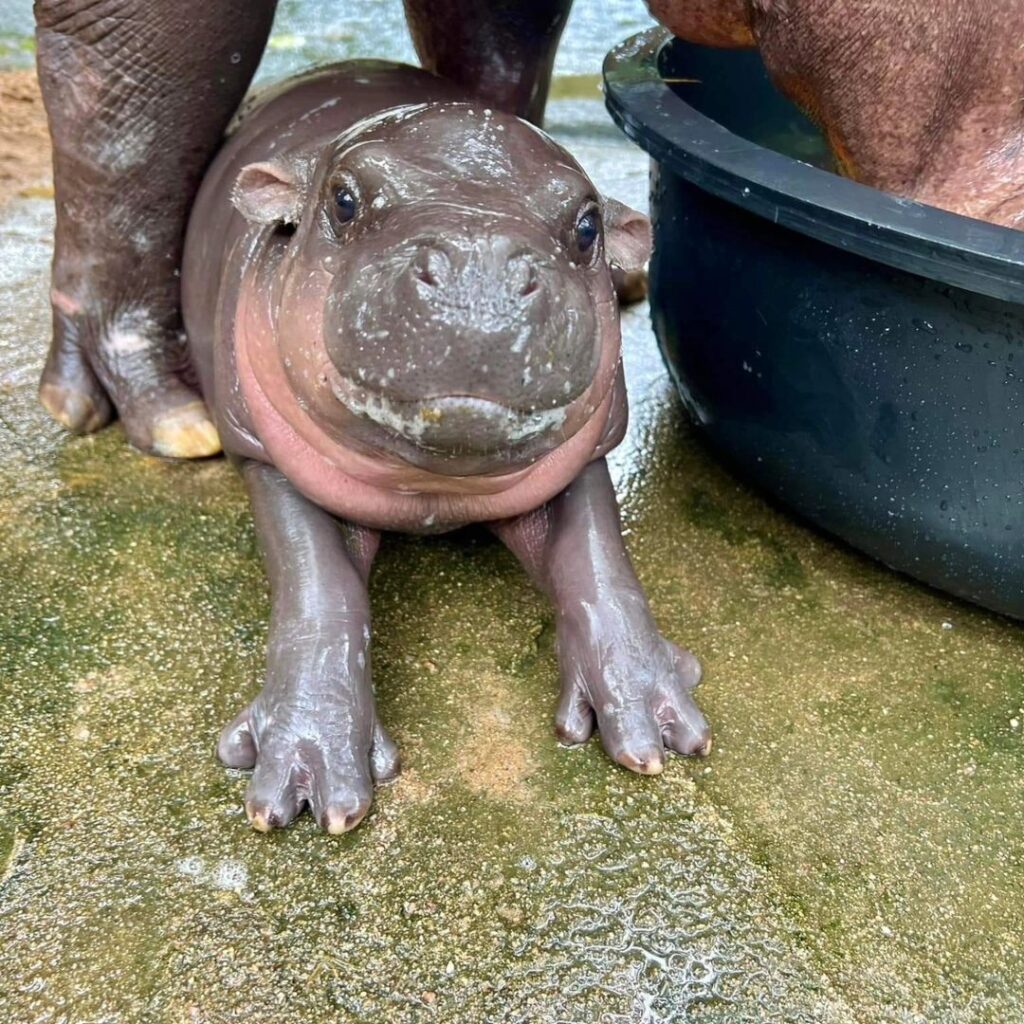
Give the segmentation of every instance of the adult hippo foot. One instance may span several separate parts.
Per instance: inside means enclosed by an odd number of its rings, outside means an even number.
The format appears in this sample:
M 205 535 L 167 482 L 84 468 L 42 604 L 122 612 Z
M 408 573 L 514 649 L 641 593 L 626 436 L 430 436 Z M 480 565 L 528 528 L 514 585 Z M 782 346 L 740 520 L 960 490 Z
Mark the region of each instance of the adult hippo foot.
M 338 835 L 357 826 L 370 809 L 374 784 L 388 781 L 399 775 L 399 749 L 373 716 L 368 717 L 360 710 L 373 700 L 368 681 L 351 681 L 348 686 L 319 689 L 314 686 L 270 685 L 223 730 L 218 745 L 218 758 L 230 768 L 254 769 L 245 798 L 245 811 L 252 828 L 264 832 L 289 825 L 306 805 L 325 832 Z
M 109 316 L 91 313 L 74 297 L 55 288 L 52 293 L 54 333 L 40 383 L 40 400 L 50 415 L 66 428 L 77 433 L 91 433 L 107 425 L 117 414 L 129 440 L 138 449 L 171 458 L 199 458 L 220 452 L 219 434 L 201 398 L 190 382 L 191 375 L 184 336 L 174 325 L 163 324 L 142 308 L 132 309 Z
M 691 757 L 708 755 L 712 744 L 709 725 L 690 695 L 701 679 L 701 667 L 696 657 L 660 636 L 640 593 L 639 600 L 586 609 L 582 615 L 560 616 L 557 633 L 563 687 L 556 715 L 556 732 L 563 743 L 574 745 L 587 742 L 596 726 L 605 750 L 613 760 L 637 773 L 652 775 L 662 772 L 666 750 Z
M 51 299 L 54 313 L 54 338 L 40 385 L 41 402 L 57 421 L 79 434 L 98 430 L 119 415 L 131 444 L 145 451 L 181 458 L 211 455 L 221 450 L 217 432 L 193 385 L 179 331 L 179 275 L 184 225 L 202 175 L 249 84 L 272 23 L 273 0 L 184 0 L 171 4 L 123 0 L 35 0 L 37 68 L 52 141 L 56 221 Z

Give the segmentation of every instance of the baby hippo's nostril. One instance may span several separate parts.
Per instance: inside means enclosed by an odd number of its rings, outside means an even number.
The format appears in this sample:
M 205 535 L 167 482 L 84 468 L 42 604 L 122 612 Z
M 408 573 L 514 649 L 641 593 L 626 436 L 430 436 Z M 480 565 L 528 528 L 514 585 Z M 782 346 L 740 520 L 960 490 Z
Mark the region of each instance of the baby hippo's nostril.
M 510 259 L 507 266 L 508 272 L 509 290 L 515 295 L 526 297 L 538 290 L 537 272 L 532 262 L 527 256 L 520 255 Z
M 428 248 L 421 251 L 415 258 L 412 265 L 413 274 L 420 281 L 430 287 L 436 287 L 443 286 L 449 279 L 451 268 L 451 264 L 448 257 L 442 250 L 434 248 Z

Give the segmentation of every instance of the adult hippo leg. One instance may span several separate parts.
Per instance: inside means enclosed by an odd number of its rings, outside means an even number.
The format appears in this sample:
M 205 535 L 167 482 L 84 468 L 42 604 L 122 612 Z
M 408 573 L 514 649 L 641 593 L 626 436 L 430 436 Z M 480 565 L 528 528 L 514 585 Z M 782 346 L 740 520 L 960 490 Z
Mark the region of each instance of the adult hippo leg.
M 541 124 L 558 43 L 572 5 L 572 0 L 404 0 L 410 30 L 423 66 L 463 86 L 497 108 Z
M 206 165 L 252 77 L 270 29 L 276 0 L 178 0 L 174 3 L 131 0 L 36 0 L 38 70 L 52 137 L 57 218 L 52 284 L 53 338 L 39 390 L 43 404 L 58 421 L 78 433 L 97 430 L 119 413 L 130 441 L 139 448 L 178 458 L 208 455 L 220 449 L 216 431 L 193 385 L 179 320 L 179 266 L 186 215 Z
M 705 755 L 712 747 L 709 726 L 689 694 L 700 680 L 698 659 L 661 637 L 622 540 L 617 502 L 604 459 L 592 462 L 566 490 L 545 506 L 519 518 L 492 524 L 492 528 L 518 557 L 535 583 L 554 600 L 562 689 L 556 717 L 556 732 L 567 744 L 587 741 L 596 723 L 604 747 L 613 759 L 638 773 L 655 774 L 662 770 L 665 749 L 688 755 Z
M 371 804 L 373 783 L 395 777 L 399 768 L 397 748 L 377 722 L 369 665 L 370 613 L 366 582 L 380 538 L 376 532 L 340 522 L 301 496 L 276 469 L 250 460 L 243 469 L 271 584 L 272 605 L 266 682 L 259 696 L 222 732 L 217 753 L 228 767 L 255 768 L 246 797 L 246 812 L 253 827 L 261 831 L 287 825 L 307 803 L 323 829 L 339 834 L 356 826 Z

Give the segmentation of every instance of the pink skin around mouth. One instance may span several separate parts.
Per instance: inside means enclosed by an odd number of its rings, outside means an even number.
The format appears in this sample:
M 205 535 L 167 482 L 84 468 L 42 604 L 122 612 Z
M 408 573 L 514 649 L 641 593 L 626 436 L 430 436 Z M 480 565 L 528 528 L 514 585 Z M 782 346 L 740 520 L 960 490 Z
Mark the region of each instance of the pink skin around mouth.
M 240 290 L 235 342 L 239 383 L 256 432 L 273 464 L 307 497 L 332 513 L 377 529 L 413 532 L 442 530 L 470 523 L 510 518 L 539 507 L 563 490 L 589 462 L 603 454 L 613 396 L 612 386 L 618 363 L 618 344 L 603 344 L 600 364 L 593 384 L 577 402 L 600 401 L 575 433 L 530 466 L 506 474 L 450 478 L 388 458 L 373 459 L 338 444 L 299 406 L 276 352 L 269 313 L 256 296 L 251 279 Z

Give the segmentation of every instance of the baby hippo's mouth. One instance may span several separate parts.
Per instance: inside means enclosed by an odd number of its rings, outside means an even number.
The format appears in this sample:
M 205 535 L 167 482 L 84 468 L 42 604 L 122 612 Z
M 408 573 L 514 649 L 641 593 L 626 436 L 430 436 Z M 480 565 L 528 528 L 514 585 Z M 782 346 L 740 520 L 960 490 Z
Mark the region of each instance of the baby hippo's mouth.
M 564 428 L 569 410 L 568 404 L 548 409 L 518 410 L 491 399 L 462 395 L 439 396 L 417 401 L 393 399 L 381 391 L 361 384 L 344 375 L 332 375 L 331 388 L 336 399 L 356 418 L 377 428 L 374 444 L 392 447 L 394 454 L 419 465 L 439 461 L 464 462 L 467 458 L 474 462 L 474 472 L 495 471 L 534 461 L 565 440 Z

